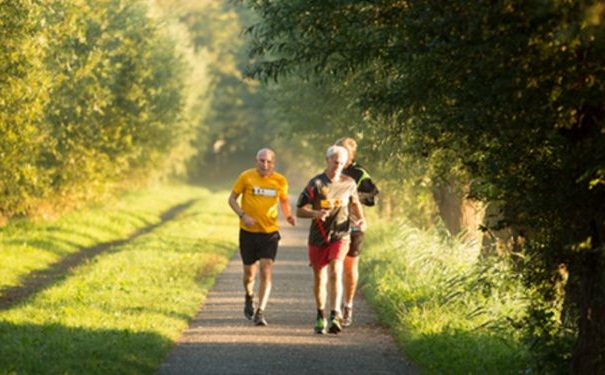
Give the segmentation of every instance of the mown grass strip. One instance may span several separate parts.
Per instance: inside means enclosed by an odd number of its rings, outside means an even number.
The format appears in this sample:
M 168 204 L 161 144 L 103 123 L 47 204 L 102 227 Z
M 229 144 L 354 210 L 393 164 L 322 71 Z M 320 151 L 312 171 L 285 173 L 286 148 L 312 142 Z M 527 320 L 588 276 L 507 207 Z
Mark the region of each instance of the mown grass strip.
M 126 239 L 138 230 L 161 222 L 163 213 L 175 206 L 192 199 L 198 199 L 210 194 L 206 190 L 180 185 L 169 187 L 155 187 L 133 193 L 126 194 L 105 204 L 70 213 L 57 219 L 35 222 L 28 220 L 14 220 L 4 227 L 0 227 L 0 267 L 3 271 L 0 275 L 0 299 L 3 290 L 21 285 L 23 279 L 33 272 L 43 270 L 67 256 L 80 252 L 82 248 L 95 246 L 101 243 Z
M 156 190 L 154 204 L 147 192 L 131 196 L 123 208 L 134 227 L 157 222 L 164 208 L 193 197 L 200 198 L 195 203 L 153 230 L 122 245 L 111 248 L 72 270 L 67 277 L 15 307 L 0 312 L 0 373 L 73 374 L 154 373 L 181 332 L 195 314 L 217 273 L 221 271 L 237 246 L 237 221 L 226 206 L 227 192 L 213 193 L 197 188 L 172 187 Z M 104 211 L 100 209 L 79 213 L 83 226 L 99 220 L 95 216 Z M 70 221 L 75 233 L 81 233 L 91 229 L 78 226 L 76 221 Z M 118 225 L 108 224 L 111 229 L 102 233 L 121 232 Z M 145 203 L 157 207 L 152 214 Z M 96 241 L 104 240 L 103 235 L 94 234 Z M 174 200 L 165 197 L 174 195 L 179 198 Z
M 6 288 L 0 290 L 0 310 L 6 309 L 12 306 L 50 286 L 67 275 L 69 270 L 113 247 L 118 247 L 138 237 L 155 229 L 195 202 L 194 199 L 172 207 L 160 215 L 161 221 L 138 229 L 127 238 L 103 242 L 89 247 L 81 248 L 76 252 L 63 257 L 58 261 L 50 265 L 46 269 L 36 270 L 31 272 L 21 279 L 20 284 L 22 285 Z

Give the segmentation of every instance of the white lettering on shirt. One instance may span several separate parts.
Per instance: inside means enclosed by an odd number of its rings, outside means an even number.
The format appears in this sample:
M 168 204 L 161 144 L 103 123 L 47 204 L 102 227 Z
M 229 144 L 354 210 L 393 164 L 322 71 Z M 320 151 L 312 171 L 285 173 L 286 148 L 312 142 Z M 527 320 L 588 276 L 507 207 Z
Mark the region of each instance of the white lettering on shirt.
M 257 187 L 252 187 L 252 191 L 253 195 L 265 196 L 270 197 L 274 197 L 278 194 L 277 193 L 276 189 L 265 188 Z

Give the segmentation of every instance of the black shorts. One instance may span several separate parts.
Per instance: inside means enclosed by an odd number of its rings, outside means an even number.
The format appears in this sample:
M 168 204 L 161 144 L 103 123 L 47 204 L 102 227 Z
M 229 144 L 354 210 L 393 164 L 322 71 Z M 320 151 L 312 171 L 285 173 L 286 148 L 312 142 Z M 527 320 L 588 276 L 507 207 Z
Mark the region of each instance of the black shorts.
M 352 231 L 350 235 L 351 239 L 349 249 L 349 253 L 348 251 L 347 256 L 352 257 L 356 257 L 360 255 L 361 251 L 361 246 L 365 236 L 364 232 L 358 231 Z
M 256 233 L 248 232 L 240 228 L 239 240 L 240 248 L 240 253 L 242 260 L 245 265 L 251 265 L 262 258 L 268 258 L 275 260 L 279 241 L 281 237 L 278 231 L 270 233 Z

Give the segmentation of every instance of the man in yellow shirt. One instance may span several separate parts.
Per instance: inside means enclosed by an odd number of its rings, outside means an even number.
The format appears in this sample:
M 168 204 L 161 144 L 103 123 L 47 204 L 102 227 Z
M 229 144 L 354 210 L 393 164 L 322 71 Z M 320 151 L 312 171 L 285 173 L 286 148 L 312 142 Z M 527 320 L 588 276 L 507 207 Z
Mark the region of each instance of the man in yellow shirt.
M 241 173 L 235 182 L 228 200 L 230 206 L 240 219 L 240 231 L 239 235 L 240 253 L 243 263 L 243 283 L 245 291 L 245 298 L 244 315 L 249 319 L 254 319 L 254 324 L 262 326 L 268 325 L 265 316 L 265 311 L 272 285 L 272 267 L 277 253 L 278 243 L 281 238 L 278 229 L 278 204 L 287 222 L 294 226 L 297 219 L 292 215 L 288 199 L 288 182 L 284 176 L 274 171 L 275 163 L 275 154 L 271 149 L 263 148 L 256 154 L 256 168 L 249 169 Z M 254 306 L 254 294 L 256 273 L 260 265 L 260 277 L 258 306 L 255 313 Z M 237 201 L 241 195 L 241 206 Z

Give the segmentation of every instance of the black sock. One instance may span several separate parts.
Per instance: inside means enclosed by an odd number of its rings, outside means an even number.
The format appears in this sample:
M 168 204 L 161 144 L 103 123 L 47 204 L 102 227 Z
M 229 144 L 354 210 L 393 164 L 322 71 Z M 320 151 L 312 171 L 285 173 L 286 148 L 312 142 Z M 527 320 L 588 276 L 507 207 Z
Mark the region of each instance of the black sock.
M 325 314 L 323 309 L 318 309 L 317 312 L 317 317 L 318 319 L 322 318 L 320 319 L 325 319 Z

